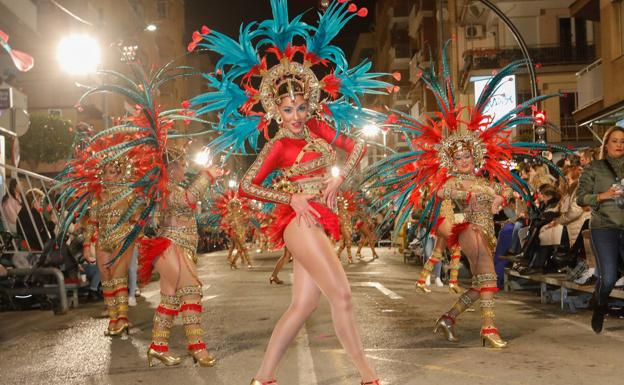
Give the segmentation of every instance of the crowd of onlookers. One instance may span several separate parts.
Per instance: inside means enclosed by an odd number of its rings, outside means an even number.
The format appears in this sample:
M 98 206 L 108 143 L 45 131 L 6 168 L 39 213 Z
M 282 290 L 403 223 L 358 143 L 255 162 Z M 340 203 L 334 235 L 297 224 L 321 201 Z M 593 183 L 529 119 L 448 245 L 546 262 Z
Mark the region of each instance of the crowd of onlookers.
M 509 243 L 508 249 L 498 247 L 499 253 L 496 257 L 502 260 L 512 260 L 514 269 L 523 274 L 548 273 L 567 273 L 568 278 L 579 284 L 588 285 L 594 284 L 596 280 L 596 261 L 591 245 L 589 230 L 591 212 L 588 206 L 582 207 L 576 202 L 580 176 L 585 166 L 599 158 L 599 149 L 590 148 L 560 160 L 557 165 L 564 175 L 555 175 L 542 163 L 523 163 L 519 165 L 518 171 L 521 178 L 525 181 L 535 198 L 535 205 L 527 205 L 520 199 L 516 199 L 510 225 L 502 226 L 499 236 L 499 243 Z M 624 279 L 620 279 L 615 286 L 624 286 Z M 510 231 L 511 237 L 506 237 Z

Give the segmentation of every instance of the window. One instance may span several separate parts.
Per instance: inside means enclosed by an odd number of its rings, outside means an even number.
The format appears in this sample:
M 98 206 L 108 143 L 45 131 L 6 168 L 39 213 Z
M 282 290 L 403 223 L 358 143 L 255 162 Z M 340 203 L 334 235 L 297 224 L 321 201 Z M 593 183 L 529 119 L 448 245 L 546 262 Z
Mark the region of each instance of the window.
M 165 1 L 158 1 L 157 4 L 157 12 L 159 19 L 166 19 L 168 15 L 167 10 L 168 12 L 167 6 L 167 2 Z
M 612 20 L 612 34 L 615 38 L 610 39 L 611 43 L 611 49 L 612 59 L 615 59 L 623 55 L 624 55 L 624 5 L 621 0 L 616 2 L 612 3 L 614 10 Z
M 61 118 L 62 116 L 62 110 L 60 109 L 48 109 L 48 113 L 49 117 L 57 118 Z

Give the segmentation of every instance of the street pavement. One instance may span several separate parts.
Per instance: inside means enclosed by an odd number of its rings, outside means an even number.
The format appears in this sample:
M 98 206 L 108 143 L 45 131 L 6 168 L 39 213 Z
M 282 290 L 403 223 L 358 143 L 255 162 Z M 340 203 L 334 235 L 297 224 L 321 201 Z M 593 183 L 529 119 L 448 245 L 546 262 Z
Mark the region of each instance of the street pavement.
M 497 325 L 510 346 L 503 351 L 481 347 L 479 336 L 479 311 L 467 312 L 460 318 L 458 328 L 462 342 L 452 344 L 431 332 L 436 318 L 454 303 L 457 296 L 435 286 L 431 294 L 418 294 L 412 287 L 421 267 L 403 263 L 403 257 L 389 249 L 381 249 L 381 259 L 371 261 L 370 252 L 365 251 L 363 260 L 344 266 L 351 283 L 356 317 L 368 356 L 377 369 L 384 385 L 440 384 L 465 385 L 521 385 L 581 385 L 585 384 L 616 385 L 624 384 L 624 320 L 608 319 L 603 334 L 595 335 L 589 327 L 590 311 L 573 314 L 561 312 L 557 305 L 541 305 L 536 293 L 519 292 L 499 293 L 497 305 Z M 148 367 L 145 353 L 150 342 L 151 320 L 159 299 L 158 283 L 153 282 L 144 289 L 137 307 L 130 308 L 130 317 L 133 324 L 129 337 L 111 339 L 102 335 L 108 321 L 97 317 L 103 309 L 102 303 L 85 304 L 59 317 L 48 311 L 31 311 L 0 313 L 0 384 L 104 384 L 247 385 L 259 365 L 273 326 L 290 301 L 290 264 L 279 276 L 287 282 L 283 285 L 269 285 L 268 278 L 279 253 L 253 254 L 254 269 L 229 270 L 223 251 L 201 256 L 199 267 L 200 276 L 205 285 L 203 325 L 206 331 L 206 342 L 218 359 L 217 366 L 210 368 L 199 368 L 188 356 L 178 367 Z M 307 322 L 281 364 L 277 376 L 280 385 L 355 385 L 359 383 L 358 375 L 341 348 L 333 330 L 328 303 L 324 300 Z M 185 354 L 184 331 L 177 320 L 169 346 L 174 353 Z

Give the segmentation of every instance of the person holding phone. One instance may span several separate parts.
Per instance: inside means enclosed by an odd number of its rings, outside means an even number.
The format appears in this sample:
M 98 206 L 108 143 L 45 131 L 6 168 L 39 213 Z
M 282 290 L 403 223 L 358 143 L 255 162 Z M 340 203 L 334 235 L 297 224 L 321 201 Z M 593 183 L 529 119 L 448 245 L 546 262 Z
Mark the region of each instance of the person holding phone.
M 618 265 L 624 257 L 624 187 L 621 182 L 624 177 L 624 127 L 613 126 L 605 132 L 599 160 L 595 160 L 586 166 L 579 179 L 577 194 L 577 203 L 581 206 L 589 206 L 591 210 L 590 226 L 591 242 L 596 257 L 598 276 L 594 293 L 594 305 L 591 323 L 592 328 L 597 334 L 602 331 L 605 316 L 607 312 L 608 299 L 618 277 Z

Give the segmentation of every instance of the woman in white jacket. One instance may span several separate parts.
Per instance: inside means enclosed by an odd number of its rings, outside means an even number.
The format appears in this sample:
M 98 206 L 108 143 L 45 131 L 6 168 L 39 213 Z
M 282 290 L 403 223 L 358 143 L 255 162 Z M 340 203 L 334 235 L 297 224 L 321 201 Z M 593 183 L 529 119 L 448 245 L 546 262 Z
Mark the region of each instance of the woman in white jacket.
M 585 259 L 585 251 L 581 232 L 588 227 L 588 222 L 591 215 L 590 211 L 584 209 L 576 203 L 578 180 L 582 170 L 579 166 L 569 166 L 564 169 L 567 181 L 562 179 L 560 183 L 560 188 L 563 194 L 560 204 L 560 211 L 561 215 L 556 219 L 556 223 L 566 227 L 571 248 L 570 255 L 575 255 Z

